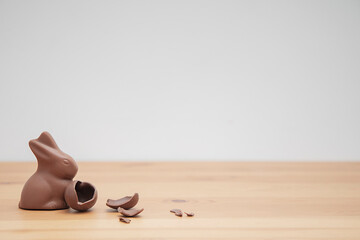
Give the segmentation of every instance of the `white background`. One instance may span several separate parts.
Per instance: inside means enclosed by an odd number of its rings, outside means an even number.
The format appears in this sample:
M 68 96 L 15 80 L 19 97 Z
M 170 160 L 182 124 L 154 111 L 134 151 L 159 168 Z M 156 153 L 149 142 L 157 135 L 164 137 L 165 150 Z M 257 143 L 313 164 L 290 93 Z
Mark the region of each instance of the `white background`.
M 27 144 L 28 140 L 37 137 L 44 129 L 50 132 L 63 150 L 78 160 L 272 160 L 290 161 L 360 160 L 360 1 L 108 1 L 6 1 L 0 0 L 0 161 L 35 160 Z

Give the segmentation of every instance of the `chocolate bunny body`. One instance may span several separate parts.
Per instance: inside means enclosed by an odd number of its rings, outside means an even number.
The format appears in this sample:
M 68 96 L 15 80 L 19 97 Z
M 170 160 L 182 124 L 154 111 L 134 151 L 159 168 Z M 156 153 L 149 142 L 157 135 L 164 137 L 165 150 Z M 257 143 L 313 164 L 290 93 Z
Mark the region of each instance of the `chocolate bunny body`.
M 44 132 L 36 139 L 30 140 L 29 143 L 30 148 L 36 157 L 38 162 L 38 167 L 36 171 L 28 180 L 25 184 L 22 191 L 19 207 L 23 209 L 36 209 L 51 210 L 69 208 L 64 198 L 65 189 L 72 181 L 78 170 L 78 166 L 71 156 L 61 151 L 52 137 L 48 132 Z

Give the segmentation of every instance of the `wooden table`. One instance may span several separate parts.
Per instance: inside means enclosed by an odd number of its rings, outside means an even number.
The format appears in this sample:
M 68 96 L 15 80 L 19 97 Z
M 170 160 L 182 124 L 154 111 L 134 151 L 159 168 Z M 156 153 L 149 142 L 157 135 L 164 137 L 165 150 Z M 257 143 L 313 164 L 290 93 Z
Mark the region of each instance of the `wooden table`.
M 91 211 L 82 213 L 71 210 L 43 211 L 29 211 L 17 209 L 22 186 L 36 168 L 36 162 L 28 163 L 0 163 L 0 240 L 15 239 L 165 239 L 301 239 L 360 239 L 360 163 L 294 163 L 194 162 L 172 163 L 163 162 L 123 163 L 92 163 L 79 162 L 79 171 L 76 179 L 91 182 L 97 187 L 99 194 L 98 202 Z M 136 192 L 140 193 L 140 200 L 137 207 L 145 207 L 144 212 L 129 224 L 119 222 L 119 214 L 104 206 L 107 198 L 119 198 Z M 195 212 L 195 217 L 177 217 L 168 211 L 174 207 Z

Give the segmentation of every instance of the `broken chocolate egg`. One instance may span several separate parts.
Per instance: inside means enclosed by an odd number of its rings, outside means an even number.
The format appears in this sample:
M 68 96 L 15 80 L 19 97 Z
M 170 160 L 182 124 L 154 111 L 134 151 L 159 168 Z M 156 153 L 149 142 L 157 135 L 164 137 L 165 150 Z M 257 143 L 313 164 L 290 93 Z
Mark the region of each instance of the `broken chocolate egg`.
M 97 191 L 93 185 L 89 183 L 86 182 L 76 181 L 71 182 L 66 188 L 64 197 L 67 204 L 72 208 L 79 211 L 85 211 L 93 207 L 97 200 Z
M 114 209 L 118 209 L 120 207 L 124 209 L 129 209 L 133 207 L 138 203 L 139 199 L 139 195 L 140 194 L 136 193 L 132 196 L 126 196 L 122 198 L 116 200 L 110 199 L 108 199 L 106 203 L 107 206 Z

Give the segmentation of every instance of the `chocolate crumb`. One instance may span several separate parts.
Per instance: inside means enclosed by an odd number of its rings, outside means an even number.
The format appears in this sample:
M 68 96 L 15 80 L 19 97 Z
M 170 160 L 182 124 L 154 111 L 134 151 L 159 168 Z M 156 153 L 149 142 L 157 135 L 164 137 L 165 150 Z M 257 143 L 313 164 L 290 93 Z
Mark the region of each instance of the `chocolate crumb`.
M 132 221 L 130 219 L 122 217 L 119 218 L 120 222 L 123 222 L 128 224 Z
M 171 209 L 170 212 L 174 213 L 178 211 L 181 211 L 181 209 Z
M 170 212 L 175 213 L 176 216 L 182 217 L 182 213 L 181 209 L 171 209 Z
M 194 215 L 194 213 L 192 212 L 183 212 L 189 217 L 193 217 Z

